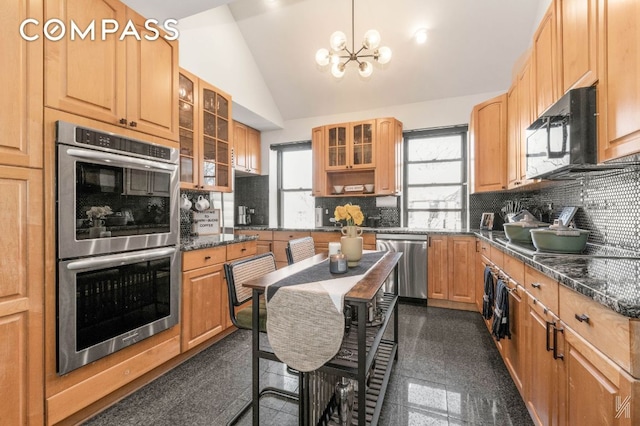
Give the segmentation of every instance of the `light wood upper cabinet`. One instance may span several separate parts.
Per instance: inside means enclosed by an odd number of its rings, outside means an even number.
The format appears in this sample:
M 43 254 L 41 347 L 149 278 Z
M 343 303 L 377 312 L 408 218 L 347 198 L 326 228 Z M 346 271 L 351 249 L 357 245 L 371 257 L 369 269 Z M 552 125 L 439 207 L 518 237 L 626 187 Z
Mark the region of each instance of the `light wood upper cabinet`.
M 602 162 L 640 152 L 640 81 L 638 77 L 640 73 L 640 1 L 622 1 L 600 0 L 598 12 L 600 34 L 607 35 L 599 37 L 598 57 L 599 61 L 597 94 L 598 110 L 598 161 Z
M 492 191 L 506 189 L 507 131 L 507 95 L 504 94 L 477 105 L 473 109 L 470 124 L 470 140 L 472 156 L 472 164 L 473 192 Z
M 325 170 L 339 170 L 365 168 L 370 168 L 375 166 L 375 156 L 376 124 L 375 120 L 366 120 L 368 121 L 331 125 L 327 126 L 326 131 L 325 154 L 326 152 Z
M 387 195 L 400 193 L 402 189 L 402 123 L 394 118 L 380 118 L 358 122 L 327 125 L 312 129 L 312 148 L 314 161 L 313 170 L 313 196 L 321 196 Z M 333 186 L 374 184 L 373 192 L 358 191 L 338 194 L 333 193 Z
M 543 17 L 533 38 L 533 61 L 535 96 L 535 116 L 538 117 L 558 99 L 560 94 L 559 85 L 559 74 L 557 46 L 556 0 L 552 0 L 551 4 Z
M 597 80 L 597 0 L 557 0 L 558 26 L 559 30 L 558 43 L 561 60 L 562 76 L 562 94 L 573 88 L 592 86 Z
M 181 70 L 180 75 L 179 99 L 176 103 L 180 112 L 180 144 L 181 188 L 226 192 L 230 192 L 232 188 L 231 175 L 231 145 L 233 129 L 231 122 L 231 96 L 218 89 L 185 70 Z
M 234 121 L 234 130 L 233 134 L 234 140 L 234 158 L 236 171 L 238 171 L 255 174 L 260 174 L 261 160 L 261 151 L 260 132 L 239 122 Z
M 383 195 L 391 195 L 400 193 L 402 191 L 403 179 L 402 169 L 403 153 L 403 123 L 394 118 L 382 118 L 376 120 L 377 130 L 377 160 L 375 185 L 374 190 L 376 194 Z
M 118 34 L 108 35 L 104 41 L 96 34 L 95 40 L 64 37 L 58 41 L 45 40 L 45 105 L 57 109 L 172 140 L 178 141 L 178 112 L 175 107 L 178 94 L 178 41 L 167 41 L 162 35 L 154 40 L 146 40 L 143 35 L 151 33 L 144 26 L 144 19 L 117 0 L 54 0 L 46 2 L 45 19 L 59 18 L 66 22 L 75 21 L 82 30 L 93 21 L 100 22 L 104 19 L 114 19 L 123 28 L 130 19 L 141 36 L 140 42 L 133 35 L 120 42 Z
M 42 105 L 43 101 L 43 41 L 41 36 L 38 40 L 29 42 L 21 38 L 17 29 L 26 18 L 33 18 L 42 23 L 43 9 L 42 0 L 18 0 L 10 7 L 4 7 L 0 17 L 0 47 L 5 63 L 0 69 L 0 79 L 2 91 L 0 98 L 0 127 L 2 134 L 0 141 L 0 164 L 33 167 L 43 167 Z M 31 35 L 33 26 L 27 26 L 26 32 Z
M 326 183 L 326 174 L 324 166 L 324 152 L 325 126 L 313 128 L 312 131 L 312 156 L 313 160 L 312 169 L 312 196 L 324 196 L 327 194 Z
M 26 168 L 0 166 L 0 198 L 5 201 L 0 212 L 0 246 L 2 250 L 0 273 L 0 339 L 3 349 L 0 353 L 0 370 L 2 374 L 2 385 L 0 389 L 0 418 L 5 425 L 43 425 L 44 387 L 43 311 L 44 275 L 44 242 L 43 175 L 41 170 Z

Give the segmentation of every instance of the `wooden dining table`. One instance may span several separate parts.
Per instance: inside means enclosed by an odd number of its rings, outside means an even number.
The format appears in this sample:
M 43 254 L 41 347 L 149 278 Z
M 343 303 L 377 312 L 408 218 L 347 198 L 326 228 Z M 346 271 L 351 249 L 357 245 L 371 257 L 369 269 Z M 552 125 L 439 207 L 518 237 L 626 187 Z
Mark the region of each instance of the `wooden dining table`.
M 316 371 L 326 372 L 337 377 L 347 377 L 355 381 L 358 391 L 354 405 L 358 411 L 352 419 L 359 425 L 377 424 L 392 365 L 398 355 L 398 295 L 397 291 L 398 275 L 397 265 L 403 253 L 393 252 L 384 252 L 379 260 L 368 269 L 344 296 L 344 303 L 350 305 L 356 312 L 355 316 L 359 321 L 354 322 L 355 333 L 345 333 L 342 345 L 349 354 L 353 354 L 352 359 L 342 359 L 338 356 L 330 360 Z M 282 362 L 270 347 L 260 347 L 259 314 L 260 296 L 264 294 L 269 286 L 315 266 L 324 261 L 329 267 L 326 253 L 322 253 L 243 283 L 244 287 L 252 289 L 252 399 L 253 425 L 260 425 L 260 359 Z M 309 386 L 310 372 L 300 373 L 298 390 L 299 400 L 299 425 L 317 424 L 317 418 L 311 418 L 311 414 L 317 417 L 319 413 L 313 413 L 317 396 Z M 378 300 L 376 322 L 364 320 L 370 318 L 372 305 L 376 306 Z M 366 386 L 367 372 L 374 378 L 375 389 Z M 392 322 L 393 336 L 389 339 L 384 332 Z M 380 288 L 390 287 L 381 298 Z M 323 414 L 326 418 L 332 414 L 328 411 Z M 384 286 L 391 281 L 396 285 Z M 363 410 L 356 407 L 368 407 Z M 337 280 L 341 275 L 335 274 Z

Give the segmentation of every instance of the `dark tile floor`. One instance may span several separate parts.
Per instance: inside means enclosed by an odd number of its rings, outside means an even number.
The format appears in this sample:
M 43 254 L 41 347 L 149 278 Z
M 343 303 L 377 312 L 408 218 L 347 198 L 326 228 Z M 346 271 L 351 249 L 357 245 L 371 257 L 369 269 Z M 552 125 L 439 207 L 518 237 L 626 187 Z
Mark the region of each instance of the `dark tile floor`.
M 382 410 L 379 424 L 387 426 L 412 425 L 507 425 L 520 426 L 533 424 L 524 404 L 499 355 L 491 338 L 478 313 L 400 304 L 400 334 L 399 357 L 392 374 Z M 250 332 L 241 329 L 85 423 L 86 426 L 161 425 L 224 425 L 250 397 L 251 373 L 250 350 Z M 297 405 L 276 398 L 264 397 L 261 401 L 261 425 L 297 426 Z M 297 378 L 287 373 L 281 364 L 261 361 L 261 384 L 297 390 Z M 250 412 L 238 424 L 251 425 Z

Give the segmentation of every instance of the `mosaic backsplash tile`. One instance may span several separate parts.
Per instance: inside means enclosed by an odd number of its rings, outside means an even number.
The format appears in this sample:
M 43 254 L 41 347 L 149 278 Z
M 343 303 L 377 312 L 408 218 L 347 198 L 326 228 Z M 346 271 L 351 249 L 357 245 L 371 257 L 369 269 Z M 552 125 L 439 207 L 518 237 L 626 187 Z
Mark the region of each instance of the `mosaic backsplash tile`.
M 550 182 L 547 186 L 534 190 L 528 190 L 474 194 L 470 195 L 469 209 L 471 229 L 478 226 L 482 212 L 495 212 L 494 229 L 502 230 L 503 221 L 499 213 L 508 200 L 518 200 L 540 219 L 550 222 L 557 218 L 565 206 L 576 206 L 580 207 L 574 218 L 576 227 L 590 231 L 589 242 L 640 251 L 640 166 L 635 165 L 624 169 L 585 173 L 576 176 L 576 180 Z M 548 209 L 551 204 L 552 210 Z
M 235 206 L 246 206 L 255 210 L 252 220 L 252 225 L 269 225 L 269 175 L 260 176 L 236 177 L 234 192 L 235 198 L 234 202 Z

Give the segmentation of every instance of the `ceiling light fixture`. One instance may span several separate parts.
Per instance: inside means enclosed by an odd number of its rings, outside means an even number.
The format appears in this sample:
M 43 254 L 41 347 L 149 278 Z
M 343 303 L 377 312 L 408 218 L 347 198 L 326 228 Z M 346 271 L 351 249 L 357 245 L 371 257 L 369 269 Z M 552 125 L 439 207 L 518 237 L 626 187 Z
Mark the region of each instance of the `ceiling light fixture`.
M 335 31 L 330 37 L 330 41 L 331 53 L 328 49 L 322 48 L 318 50 L 315 57 L 317 64 L 323 67 L 331 63 L 331 72 L 334 77 L 339 78 L 344 76 L 346 64 L 353 61 L 358 64 L 359 72 L 362 77 L 369 77 L 373 71 L 373 67 L 371 63 L 362 58 L 372 58 L 380 64 L 385 64 L 390 61 L 392 54 L 391 49 L 385 46 L 379 47 L 381 39 L 379 32 L 373 29 L 367 31 L 364 35 L 364 39 L 359 50 L 355 51 L 354 24 L 354 0 L 352 0 L 352 47 L 350 51 L 347 47 L 346 35 L 341 31 Z M 343 63 L 341 59 L 347 59 Z
M 425 43 L 428 37 L 426 28 L 420 28 L 415 32 L 414 37 L 416 43 L 421 44 Z

